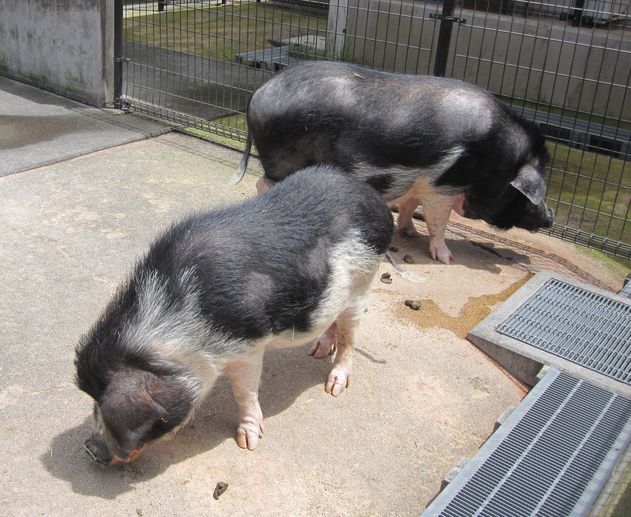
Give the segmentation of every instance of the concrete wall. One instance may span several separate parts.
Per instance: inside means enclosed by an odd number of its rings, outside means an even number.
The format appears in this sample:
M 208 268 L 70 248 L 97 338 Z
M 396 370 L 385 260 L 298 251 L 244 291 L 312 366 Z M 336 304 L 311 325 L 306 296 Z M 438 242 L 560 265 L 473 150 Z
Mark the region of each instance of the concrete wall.
M 98 107 L 113 101 L 113 0 L 0 0 L 0 74 L 5 75 Z
M 629 73 L 631 69 L 631 34 L 621 29 L 610 30 L 572 27 L 563 21 L 548 19 L 527 19 L 491 13 L 457 9 L 455 15 L 466 19 L 466 24 L 454 24 L 446 75 L 477 84 L 497 94 L 527 101 L 548 103 L 552 105 L 631 121 Z M 441 10 L 441 4 L 398 0 L 383 3 L 378 0 L 331 0 L 331 7 L 347 8 L 345 27 L 336 27 L 337 34 L 344 34 L 345 59 L 367 65 L 398 72 L 432 74 L 439 23 L 428 16 Z M 328 29 L 332 31 L 331 18 Z

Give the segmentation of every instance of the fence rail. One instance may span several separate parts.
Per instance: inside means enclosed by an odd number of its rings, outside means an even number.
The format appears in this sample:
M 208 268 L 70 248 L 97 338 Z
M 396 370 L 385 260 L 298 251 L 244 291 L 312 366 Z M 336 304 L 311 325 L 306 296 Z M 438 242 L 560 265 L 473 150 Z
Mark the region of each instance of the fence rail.
M 552 158 L 549 169 L 547 202 L 557 213 L 551 234 L 631 260 L 631 0 L 553 0 L 542 2 L 518 0 L 448 0 L 444 2 L 407 0 L 338 0 L 198 1 L 134 2 L 118 0 L 119 24 L 116 54 L 119 86 L 118 103 L 183 126 L 206 130 L 233 140 L 244 140 L 246 132 L 244 112 L 250 93 L 283 68 L 306 59 L 340 59 L 394 72 L 443 75 L 471 82 L 491 91 L 520 114 L 538 124 L 545 133 Z

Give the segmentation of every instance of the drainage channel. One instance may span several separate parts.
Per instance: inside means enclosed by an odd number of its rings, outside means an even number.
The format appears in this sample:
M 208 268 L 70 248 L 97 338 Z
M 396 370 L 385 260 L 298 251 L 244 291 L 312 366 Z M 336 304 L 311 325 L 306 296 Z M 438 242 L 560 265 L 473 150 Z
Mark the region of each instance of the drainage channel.
M 631 400 L 620 396 L 554 369 L 550 370 L 451 482 L 426 509 L 422 516 L 464 516 L 484 515 L 539 516 L 586 515 L 589 511 L 631 440 Z

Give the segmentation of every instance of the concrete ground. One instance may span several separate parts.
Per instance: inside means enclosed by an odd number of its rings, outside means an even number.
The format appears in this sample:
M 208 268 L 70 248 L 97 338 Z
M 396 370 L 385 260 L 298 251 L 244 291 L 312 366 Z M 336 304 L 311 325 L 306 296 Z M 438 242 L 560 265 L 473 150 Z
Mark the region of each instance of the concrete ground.
M 439 489 L 441 479 L 461 458 L 472 456 L 491 432 L 496 418 L 522 398 L 526 391 L 463 338 L 468 331 L 539 269 L 550 268 L 617 290 L 623 277 L 573 246 L 545 236 L 516 231 L 497 234 L 482 224 L 471 227 L 456 217 L 447 238 L 456 260 L 450 267 L 430 261 L 425 252 L 426 239 L 394 238 L 400 262 L 406 254 L 415 262 L 404 267 L 427 281 L 417 285 L 397 276 L 388 261 L 381 264 L 381 271 L 394 273 L 391 285 L 375 280 L 369 306 L 361 325 L 352 386 L 337 399 L 325 394 L 322 386 L 330 364 L 310 358 L 304 348 L 267 351 L 260 400 L 266 420 L 266 435 L 256 451 L 239 450 L 233 439 L 238 414 L 226 382 L 221 379 L 193 422 L 171 441 L 155 444 L 134 464 L 106 469 L 90 462 L 81 446 L 91 429 L 91 400 L 73 385 L 73 352 L 80 336 L 89 328 L 133 263 L 160 229 L 187 212 L 253 196 L 257 164 L 238 186 L 227 184 L 240 154 L 175 132 L 147 139 L 157 130 L 134 115 L 119 116 L 123 126 L 101 121 L 102 114 L 86 113 L 58 97 L 0 79 L 0 121 L 8 121 L 10 147 L 2 144 L 0 188 L 0 451 L 0 512 L 4 515 L 418 515 Z M 212 496 L 217 482 L 228 482 L 228 490 L 216 501 Z M 403 304 L 408 299 L 421 300 L 421 310 L 413 311 Z M 102 144 L 103 131 L 111 131 L 112 146 Z M 55 149 L 56 159 L 45 160 L 45 149 Z M 57 117 L 75 122 L 57 127 Z M 21 106 L 29 112 L 29 121 L 21 118 Z

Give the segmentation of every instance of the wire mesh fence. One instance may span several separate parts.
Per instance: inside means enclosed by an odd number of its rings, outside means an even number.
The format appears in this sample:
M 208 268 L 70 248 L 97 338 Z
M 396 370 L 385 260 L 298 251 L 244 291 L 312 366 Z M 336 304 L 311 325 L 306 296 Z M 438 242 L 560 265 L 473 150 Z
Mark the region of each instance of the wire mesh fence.
M 308 59 L 338 59 L 399 73 L 444 75 L 473 83 L 491 91 L 524 117 L 535 121 L 545 133 L 552 158 L 548 178 L 548 204 L 556 210 L 556 222 L 552 234 L 626 258 L 631 258 L 631 0 L 552 0 L 545 2 L 514 0 L 447 0 L 443 2 L 406 0 L 345 0 L 191 1 L 167 0 L 163 2 L 123 2 L 119 61 L 122 65 L 121 103 L 180 125 L 212 132 L 235 141 L 244 140 L 246 132 L 244 113 L 250 93 L 283 68 Z

